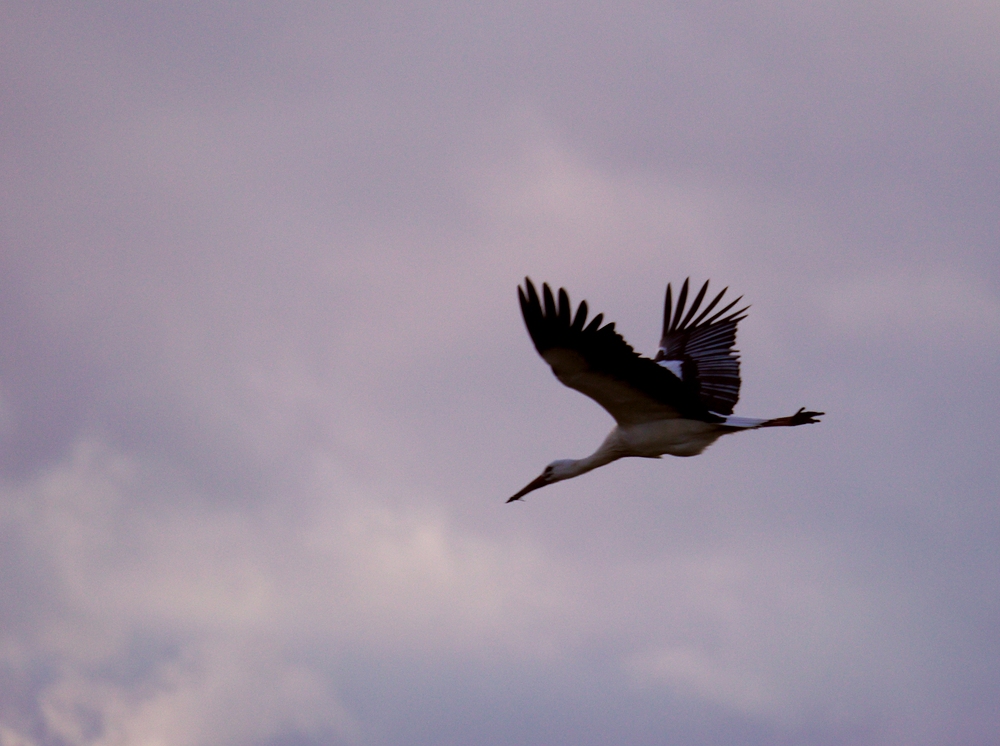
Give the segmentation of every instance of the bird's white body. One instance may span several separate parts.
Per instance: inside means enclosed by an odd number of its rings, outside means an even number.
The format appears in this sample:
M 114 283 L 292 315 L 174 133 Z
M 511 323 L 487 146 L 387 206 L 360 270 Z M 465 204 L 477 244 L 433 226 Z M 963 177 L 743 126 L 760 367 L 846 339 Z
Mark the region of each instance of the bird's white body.
M 622 426 L 617 426 L 611 431 L 598 451 L 638 457 L 657 458 L 663 455 L 684 456 L 693 456 L 699 454 L 723 434 L 724 430 L 714 423 L 675 418 Z
M 729 417 L 725 424 L 675 418 L 614 427 L 597 450 L 591 455 L 579 460 L 566 459 L 555 463 L 561 466 L 554 469 L 554 476 L 561 479 L 576 476 L 621 458 L 628 457 L 659 458 L 664 455 L 686 457 L 698 455 L 723 435 L 741 430 L 758 427 L 767 421 L 762 419 Z M 729 420 L 739 421 L 730 424 Z
M 641 456 L 658 457 L 664 454 L 683 457 L 698 455 L 722 435 L 728 432 L 733 432 L 733 428 L 718 424 L 684 419 L 672 419 L 615 428 L 611 434 L 621 441 L 631 452 Z

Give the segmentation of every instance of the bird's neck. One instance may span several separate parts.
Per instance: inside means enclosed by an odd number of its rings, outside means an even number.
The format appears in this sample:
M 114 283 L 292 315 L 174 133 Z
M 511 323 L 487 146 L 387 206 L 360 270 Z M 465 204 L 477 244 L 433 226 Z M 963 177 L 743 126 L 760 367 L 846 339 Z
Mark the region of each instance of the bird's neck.
M 619 446 L 617 427 L 593 454 L 573 462 L 570 468 L 570 473 L 567 478 L 578 476 L 618 459 L 624 455 Z

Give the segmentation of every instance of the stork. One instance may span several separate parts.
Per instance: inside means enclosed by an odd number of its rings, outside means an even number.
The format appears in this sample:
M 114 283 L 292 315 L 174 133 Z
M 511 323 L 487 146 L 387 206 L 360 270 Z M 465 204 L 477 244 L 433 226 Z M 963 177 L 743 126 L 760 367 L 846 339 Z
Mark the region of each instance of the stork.
M 741 296 L 713 314 L 729 287 L 722 289 L 698 315 L 709 285 L 706 280 L 685 314 L 690 278 L 684 281 L 674 306 L 671 285 L 667 284 L 662 337 L 657 355 L 652 359 L 637 354 L 610 323 L 602 326 L 603 314 L 598 314 L 587 324 L 587 301 L 581 302 L 574 316 L 565 288 L 558 291 L 558 306 L 547 283 L 542 285 L 542 301 L 530 279 L 525 277 L 525 288 L 517 287 L 524 322 L 538 352 L 563 384 L 587 395 L 607 410 L 617 423 L 600 447 L 591 455 L 579 460 L 568 459 L 552 461 L 542 474 L 506 501 L 517 501 L 538 488 L 583 474 L 623 457 L 695 456 L 723 435 L 753 429 L 810 424 L 826 413 L 800 409 L 793 415 L 770 419 L 740 417 L 732 415 L 740 390 L 739 356 L 734 348 L 736 328 L 749 306 L 733 311 Z

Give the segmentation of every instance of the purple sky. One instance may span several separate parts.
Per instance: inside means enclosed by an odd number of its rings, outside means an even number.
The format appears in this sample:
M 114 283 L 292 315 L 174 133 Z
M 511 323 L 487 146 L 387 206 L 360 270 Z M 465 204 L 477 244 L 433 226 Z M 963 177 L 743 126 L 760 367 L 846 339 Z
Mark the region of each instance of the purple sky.
M 377 3 L 217 3 L 5 3 L 0 22 L 0 746 L 438 746 L 442 744 L 980 746 L 1000 739 L 1000 395 L 1000 5 L 978 2 Z M 603 409 L 554 379 L 524 331 L 514 290 L 525 275 L 562 287 L 608 317 L 640 352 L 656 351 L 665 283 L 710 278 L 753 304 L 738 333 L 745 380 L 737 415 L 783 416 L 803 405 L 829 413 L 821 425 L 727 437 L 696 459 L 624 460 L 505 505 L 550 460 L 589 454 L 613 424 Z

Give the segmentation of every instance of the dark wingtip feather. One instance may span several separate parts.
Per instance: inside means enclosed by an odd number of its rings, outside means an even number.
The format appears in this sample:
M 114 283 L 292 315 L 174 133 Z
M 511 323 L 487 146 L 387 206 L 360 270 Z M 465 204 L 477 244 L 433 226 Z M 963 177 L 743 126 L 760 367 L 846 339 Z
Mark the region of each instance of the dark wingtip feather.
M 704 297 L 710 281 L 706 281 L 692 303 L 691 307 L 687 315 L 679 326 L 680 330 L 686 328 L 688 324 L 697 311 Z
M 585 300 L 580 303 L 572 325 L 572 329 L 577 332 L 581 332 L 583 330 L 588 312 L 588 307 Z
M 715 297 L 704 310 L 701 314 L 691 325 L 697 327 L 708 315 L 723 297 L 728 289 L 728 285 L 719 293 Z M 707 287 L 707 281 L 706 283 L 706 289 Z
M 557 314 L 555 303 L 551 289 L 547 283 L 543 283 L 543 294 L 545 313 L 546 316 L 551 318 L 556 316 Z
M 568 295 L 564 288 L 560 288 L 558 292 L 558 314 L 560 321 L 569 326 L 571 317 L 571 309 Z
M 599 313 L 595 315 L 584 331 L 589 333 L 597 330 L 602 322 L 604 317 L 603 313 Z
M 527 294 L 529 302 L 532 306 L 538 305 L 539 301 L 536 289 L 531 280 L 526 277 L 526 284 Z
M 741 300 L 743 296 L 740 296 L 725 307 L 705 322 L 705 324 L 710 324 L 714 323 Z M 734 313 L 734 315 L 741 313 L 749 308 L 749 305 L 747 307 Z M 727 321 L 732 319 L 723 319 Z
M 666 291 L 664 310 L 663 337 L 669 333 L 672 310 L 672 291 L 671 284 L 668 283 Z
M 671 331 L 676 330 L 684 311 L 689 285 L 689 278 L 686 278 L 679 293 Z

